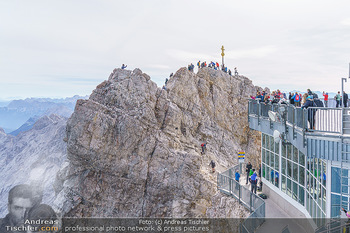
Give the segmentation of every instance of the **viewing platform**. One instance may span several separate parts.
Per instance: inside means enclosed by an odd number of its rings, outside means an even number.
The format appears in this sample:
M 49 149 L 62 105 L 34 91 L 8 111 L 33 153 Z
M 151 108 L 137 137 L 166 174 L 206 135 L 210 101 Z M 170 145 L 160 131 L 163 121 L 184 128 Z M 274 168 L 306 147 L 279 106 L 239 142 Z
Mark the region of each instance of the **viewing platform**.
M 250 128 L 272 136 L 276 129 L 284 139 L 292 144 L 305 154 L 322 159 L 337 161 L 341 161 L 341 151 L 350 153 L 350 147 L 343 143 L 350 143 L 350 108 L 336 108 L 312 107 L 305 109 L 288 104 L 267 104 L 254 100 L 249 100 L 248 107 L 248 120 Z M 269 111 L 274 112 L 276 117 L 275 121 L 269 117 Z M 350 155 L 343 159 L 350 160 Z
M 273 195 L 274 202 L 291 215 L 297 211 L 307 219 L 312 219 L 311 224 L 314 230 L 323 228 L 329 219 L 347 218 L 340 208 L 350 209 L 350 108 L 320 107 L 310 107 L 306 109 L 289 104 L 275 104 L 260 102 L 256 100 L 248 100 L 248 120 L 250 129 L 261 131 L 261 157 L 262 181 L 266 185 L 268 194 Z

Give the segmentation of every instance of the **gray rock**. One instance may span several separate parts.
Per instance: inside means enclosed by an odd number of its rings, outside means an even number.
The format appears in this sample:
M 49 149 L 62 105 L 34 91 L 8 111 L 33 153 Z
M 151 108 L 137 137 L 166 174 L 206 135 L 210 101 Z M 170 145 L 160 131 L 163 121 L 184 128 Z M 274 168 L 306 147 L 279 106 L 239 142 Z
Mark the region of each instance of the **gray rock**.
M 67 155 L 70 162 L 68 167 L 58 175 L 58 195 L 54 205 L 66 216 L 93 217 L 233 217 L 245 216 L 248 212 L 228 210 L 240 204 L 231 198 L 222 197 L 228 205 L 221 205 L 220 211 L 215 210 L 212 206 L 218 191 L 216 185 L 216 173 L 212 174 L 209 164 L 212 159 L 217 163 L 216 170 L 220 172 L 237 163 L 237 151 L 244 149 L 249 160 L 259 157 L 260 135 L 249 130 L 247 119 L 247 98 L 262 89 L 254 86 L 248 78 L 242 76 L 232 77 L 223 72 L 207 68 L 200 69 L 197 74 L 190 72 L 185 68 L 180 68 L 168 82 L 166 90 L 161 90 L 148 76 L 138 69 L 134 71 L 115 69 L 107 81 L 102 82 L 93 92 L 88 100 L 78 100 L 74 112 L 68 121 L 66 131 Z M 200 144 L 207 141 L 207 152 L 202 156 Z
M 62 117 L 55 115 L 41 117 L 35 124 L 33 128 L 16 136 L 8 135 L 0 133 L 0 165 L 1 169 L 0 190 L 0 217 L 4 217 L 7 213 L 8 193 L 11 188 L 18 184 L 30 184 L 36 191 L 41 190 L 43 194 L 42 202 L 47 204 L 52 205 L 55 198 L 55 193 L 53 187 L 57 172 L 61 169 L 66 159 L 66 145 L 63 140 L 65 132 L 67 118 Z

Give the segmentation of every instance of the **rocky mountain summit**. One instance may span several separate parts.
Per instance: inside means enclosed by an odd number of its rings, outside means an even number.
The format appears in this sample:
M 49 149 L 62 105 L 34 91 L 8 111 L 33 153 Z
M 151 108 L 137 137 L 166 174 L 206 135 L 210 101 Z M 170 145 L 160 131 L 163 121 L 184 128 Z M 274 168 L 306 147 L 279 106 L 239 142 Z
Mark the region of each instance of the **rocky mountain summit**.
M 115 69 L 108 79 L 97 86 L 88 100 L 78 100 L 74 112 L 68 121 L 66 130 L 67 154 L 70 163 L 67 168 L 59 172 L 56 187 L 58 194 L 54 207 L 67 216 L 98 217 L 240 217 L 247 216 L 248 212 L 232 198 L 218 193 L 216 182 L 217 174 L 211 173 L 210 160 L 215 160 L 217 172 L 223 171 L 237 163 L 237 152 L 245 149 L 247 158 L 251 161 L 260 156 L 260 135 L 249 130 L 247 119 L 247 100 L 250 95 L 254 95 L 259 88 L 254 86 L 248 78 L 241 76 L 230 76 L 224 72 L 202 67 L 196 74 L 181 67 L 167 83 L 166 90 L 158 88 L 148 75 L 139 69 L 131 70 Z M 200 144 L 207 141 L 207 151 L 202 156 Z
M 0 165 L 1 169 L 0 176 L 0 217 L 4 217 L 7 213 L 8 195 L 10 189 L 18 184 L 30 184 L 38 193 L 40 189 L 43 193 L 43 203 L 51 204 L 55 198 L 55 194 L 53 186 L 57 172 L 65 165 L 66 159 L 66 145 L 63 140 L 65 133 L 67 118 L 52 114 L 49 116 L 44 116 L 37 120 L 31 130 L 21 133 L 16 136 L 9 135 L 0 129 Z

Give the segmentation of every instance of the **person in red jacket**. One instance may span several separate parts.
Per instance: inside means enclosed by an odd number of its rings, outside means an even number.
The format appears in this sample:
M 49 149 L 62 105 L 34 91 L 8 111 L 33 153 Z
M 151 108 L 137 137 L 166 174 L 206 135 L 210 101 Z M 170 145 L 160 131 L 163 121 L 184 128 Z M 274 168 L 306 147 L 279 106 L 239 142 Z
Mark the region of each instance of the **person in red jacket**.
M 325 107 L 328 107 L 328 93 L 325 93 L 323 90 L 324 102 Z

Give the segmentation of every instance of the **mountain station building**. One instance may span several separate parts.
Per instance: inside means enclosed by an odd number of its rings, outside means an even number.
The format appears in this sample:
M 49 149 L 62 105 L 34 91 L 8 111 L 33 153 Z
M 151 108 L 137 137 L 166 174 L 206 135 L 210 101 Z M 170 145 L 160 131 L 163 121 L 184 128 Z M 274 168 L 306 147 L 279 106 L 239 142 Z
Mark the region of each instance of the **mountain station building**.
M 316 226 L 321 226 L 325 224 L 327 218 L 337 218 L 345 216 L 341 208 L 349 210 L 350 186 L 349 174 L 350 168 L 350 108 L 326 108 L 314 107 L 307 109 L 302 109 L 288 104 L 267 104 L 254 100 L 249 100 L 248 109 L 248 119 L 250 128 L 261 132 L 261 174 L 265 190 L 269 195 L 280 207 L 293 216 L 297 213 L 301 216 L 308 218 L 312 218 Z

